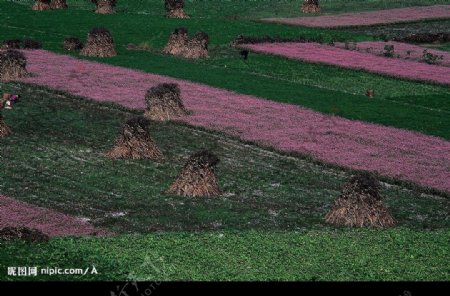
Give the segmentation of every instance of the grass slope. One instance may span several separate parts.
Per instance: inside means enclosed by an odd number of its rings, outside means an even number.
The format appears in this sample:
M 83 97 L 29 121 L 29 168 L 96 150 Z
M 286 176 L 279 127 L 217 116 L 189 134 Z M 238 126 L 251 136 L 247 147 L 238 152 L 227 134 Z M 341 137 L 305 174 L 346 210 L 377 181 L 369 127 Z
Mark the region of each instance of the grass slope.
M 0 39 L 31 37 L 43 41 L 45 48 L 62 53 L 61 43 L 65 36 L 73 35 L 85 39 L 86 32 L 95 26 L 104 26 L 112 30 L 120 56 L 100 61 L 117 65 L 204 83 L 214 86 L 224 88 L 273 100 L 297 104 L 325 113 L 333 113 L 344 117 L 399 127 L 450 139 L 450 118 L 446 112 L 450 99 L 450 88 L 384 77 L 359 71 L 346 70 L 329 66 L 308 64 L 265 55 L 251 54 L 249 60 L 245 61 L 240 58 L 237 50 L 228 48 L 228 43 L 237 35 L 242 33 L 253 36 L 278 35 L 287 38 L 302 36 L 327 41 L 334 39 L 351 39 L 355 41 L 373 39 L 360 34 L 260 23 L 251 20 L 226 17 L 233 14 L 237 6 L 230 2 L 222 1 L 207 1 L 187 3 L 193 17 L 188 20 L 170 20 L 163 17 L 163 8 L 159 0 L 147 2 L 137 1 L 129 1 L 118 6 L 118 14 L 105 16 L 93 14 L 90 10 L 92 5 L 87 1 L 72 3 L 73 9 L 67 11 L 35 12 L 30 10 L 28 6 L 7 2 L 0 2 L 0 26 L 4 29 L 0 34 Z M 191 61 L 167 56 L 160 53 L 171 31 L 179 25 L 187 26 L 192 33 L 201 30 L 207 30 L 211 37 L 211 59 L 199 61 Z M 131 42 L 137 44 L 146 44 L 150 51 L 129 51 L 124 47 Z M 377 100 L 366 101 L 364 95 L 367 88 L 375 88 Z M 263 1 L 267 6 L 280 5 L 277 1 Z M 254 7 L 255 4 L 247 3 L 244 7 Z M 401 5 L 405 5 L 406 1 L 398 1 Z M 205 7 L 217 7 L 208 11 Z M 140 10 L 147 6 L 145 13 Z
M 51 92 L 35 87 L 27 87 L 15 84 L 8 87 L 21 93 L 21 102 L 13 111 L 4 111 L 5 120 L 15 133 L 11 136 L 1 140 L 0 173 L 0 192 L 7 195 L 35 204 L 56 209 L 69 214 L 89 218 L 94 225 L 107 228 L 117 233 L 145 233 L 154 231 L 264 229 L 286 229 L 295 230 L 328 228 L 322 220 L 350 174 L 296 157 L 284 156 L 216 134 L 199 130 L 177 123 L 155 124 L 151 126 L 152 135 L 165 155 L 165 160 L 160 162 L 146 161 L 113 161 L 102 156 L 113 144 L 123 121 L 134 113 L 110 104 L 102 104 Z M 435 229 L 448 227 L 447 214 L 450 210 L 450 204 L 446 195 L 439 196 L 427 194 L 423 191 L 406 189 L 402 186 L 385 186 L 383 190 L 387 204 L 400 225 L 421 229 Z M 210 149 L 222 159 L 217 169 L 219 184 L 225 193 L 223 197 L 206 199 L 189 199 L 161 193 L 172 183 L 189 154 L 204 148 Z

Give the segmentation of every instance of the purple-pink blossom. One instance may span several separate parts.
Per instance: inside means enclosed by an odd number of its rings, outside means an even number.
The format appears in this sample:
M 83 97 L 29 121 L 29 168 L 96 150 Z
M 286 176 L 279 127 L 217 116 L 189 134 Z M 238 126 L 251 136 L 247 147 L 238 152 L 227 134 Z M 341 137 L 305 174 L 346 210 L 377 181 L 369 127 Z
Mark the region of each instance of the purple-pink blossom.
M 221 131 L 237 136 L 242 139 L 273 147 L 281 151 L 296 152 L 308 155 L 325 162 L 349 168 L 380 172 L 380 174 L 450 192 L 450 142 L 440 138 L 421 134 L 420 133 L 327 115 L 294 105 L 280 103 L 209 86 L 159 75 L 78 59 L 41 50 L 24 51 L 28 61 L 28 70 L 35 75 L 22 81 L 46 86 L 100 101 L 108 101 L 115 102 L 127 107 L 141 109 L 146 107 L 144 97 L 147 89 L 160 83 L 176 83 L 180 86 L 183 103 L 194 114 L 181 117 L 181 121 L 197 126 Z
M 415 21 L 427 19 L 433 19 L 450 18 L 450 5 L 436 5 L 432 6 L 399 8 L 375 11 L 350 13 L 334 15 L 328 15 L 309 17 L 277 18 L 269 18 L 261 19 L 264 21 L 312 27 L 333 28 L 337 27 L 364 26 Z
M 374 55 L 370 53 L 357 51 L 352 51 L 318 43 L 306 42 L 284 42 L 282 43 L 268 43 L 246 44 L 241 45 L 241 47 L 257 52 L 271 54 L 312 63 L 321 63 L 333 65 L 345 68 L 363 70 L 379 74 L 408 79 L 415 80 L 427 81 L 446 85 L 450 85 L 450 68 L 445 66 L 433 65 L 410 60 L 397 59 Z
M 423 58 L 425 49 L 429 54 L 432 54 L 443 58 L 436 60 L 436 64 L 438 65 L 450 67 L 450 52 L 446 51 L 433 49 L 401 42 L 390 41 L 386 42 L 380 41 L 368 41 L 366 42 L 359 42 L 355 44 L 351 43 L 347 44 L 339 42 L 335 43 L 335 47 L 346 49 L 355 50 L 380 56 L 384 56 L 385 52 L 385 46 L 390 45 L 394 46 L 394 58 L 398 58 L 410 60 L 415 61 L 425 62 Z
M 112 234 L 104 230 L 97 229 L 88 223 L 80 219 L 49 209 L 40 207 L 23 202 L 1 195 L 0 196 L 0 228 L 9 227 L 25 227 L 37 229 L 50 236 L 85 236 L 89 235 L 102 236 Z

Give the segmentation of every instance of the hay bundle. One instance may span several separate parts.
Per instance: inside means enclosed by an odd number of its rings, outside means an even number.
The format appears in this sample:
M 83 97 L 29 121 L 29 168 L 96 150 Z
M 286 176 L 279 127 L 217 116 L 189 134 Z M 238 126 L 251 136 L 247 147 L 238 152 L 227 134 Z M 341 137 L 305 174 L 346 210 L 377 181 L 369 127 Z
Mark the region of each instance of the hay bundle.
M 50 4 L 50 0 L 36 0 L 33 6 L 32 5 L 32 10 L 39 11 L 49 10 L 51 9 Z
M 38 41 L 30 39 L 25 39 L 23 43 L 23 48 L 26 49 L 40 49 L 42 48 L 42 44 Z
M 166 46 L 163 50 L 165 53 L 173 55 L 181 55 L 185 50 L 189 41 L 187 28 L 181 27 L 180 28 L 176 28 L 172 34 L 170 35 L 169 40 Z
M 142 117 L 137 117 L 129 120 L 124 124 L 121 135 L 118 138 L 114 147 L 106 154 L 108 158 L 119 159 L 158 159 L 162 158 L 162 154 L 154 141 L 150 136 L 149 127 L 149 121 Z
M 208 57 L 208 47 L 209 37 L 206 33 L 202 32 L 199 32 L 194 35 L 194 37 L 189 41 L 188 46 L 186 51 L 185 51 L 183 56 L 186 58 L 196 59 L 197 58 L 204 58 Z
M 66 4 L 66 0 L 51 0 L 51 1 L 50 5 L 51 9 L 67 9 L 68 7 L 67 2 Z
M 193 38 L 189 39 L 187 29 L 185 28 L 177 28 L 171 35 L 167 44 L 163 51 L 164 52 L 173 55 L 181 56 L 187 58 L 193 59 L 198 58 L 203 58 L 208 57 L 208 46 L 209 38 L 207 34 L 203 32 L 199 32 L 194 35 Z
M 166 193 L 174 194 L 182 196 L 201 197 L 206 197 L 217 196 L 221 194 L 221 191 L 218 187 L 217 180 L 215 175 L 214 168 L 219 161 L 218 157 L 207 151 L 201 151 L 191 156 L 183 167 L 181 172 L 178 176 L 173 184 L 166 191 Z
M 10 39 L 12 40 L 7 40 L 3 41 L 1 48 L 4 49 L 20 49 L 21 45 L 21 40 L 17 39 Z
M 6 227 L 1 229 L 0 230 L 0 240 L 8 241 L 17 240 L 21 240 L 31 242 L 46 242 L 49 240 L 49 236 L 45 234 L 39 230 L 35 229 L 31 229 L 26 227 Z
M 189 18 L 187 14 L 185 13 L 184 8 L 184 0 L 165 0 L 165 4 L 166 16 L 170 18 Z
M 116 52 L 113 39 L 111 33 L 107 29 L 103 28 L 93 28 L 88 35 L 87 41 L 85 45 L 79 54 L 86 56 L 99 57 L 111 57 L 116 56 Z
M 319 0 L 305 0 L 301 7 L 301 11 L 304 13 L 320 13 L 321 11 L 321 9 L 319 5 Z
M 77 51 L 82 49 L 83 47 L 83 45 L 79 38 L 73 37 L 69 37 L 64 39 L 63 46 L 64 50 L 69 51 Z
M 143 117 L 153 120 L 160 121 L 167 121 L 180 116 L 189 114 L 188 113 L 182 102 L 180 94 L 180 89 L 177 84 L 171 83 L 163 83 L 149 89 L 146 94 L 145 98 L 147 106 Z
M 9 81 L 25 77 L 28 73 L 26 69 L 26 59 L 24 55 L 20 52 L 16 50 L 9 50 L 0 52 L 0 81 Z
M 383 228 L 393 226 L 397 224 L 385 206 L 379 193 L 379 189 L 380 185 L 377 179 L 372 175 L 367 173 L 363 173 L 352 177 L 343 187 L 341 194 L 336 200 L 334 205 L 330 212 L 325 216 L 325 222 L 341 226 L 362 227 L 366 226 Z
M 116 0 L 91 0 L 96 6 L 96 8 L 95 13 L 102 14 L 111 14 L 115 12 L 114 9 L 116 5 Z

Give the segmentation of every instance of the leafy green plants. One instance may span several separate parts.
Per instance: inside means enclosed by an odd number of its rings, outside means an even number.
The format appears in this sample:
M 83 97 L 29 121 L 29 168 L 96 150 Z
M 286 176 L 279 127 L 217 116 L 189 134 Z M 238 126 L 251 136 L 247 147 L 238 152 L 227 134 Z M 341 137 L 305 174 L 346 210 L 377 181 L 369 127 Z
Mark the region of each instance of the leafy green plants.
M 386 57 L 390 57 L 390 58 L 394 57 L 394 51 L 395 53 L 394 45 L 390 45 L 388 44 L 384 46 L 384 50 L 383 55 Z
M 439 55 L 428 52 L 428 50 L 426 49 L 423 51 L 422 60 L 423 61 L 428 64 L 437 64 L 438 62 L 443 60 L 443 55 Z

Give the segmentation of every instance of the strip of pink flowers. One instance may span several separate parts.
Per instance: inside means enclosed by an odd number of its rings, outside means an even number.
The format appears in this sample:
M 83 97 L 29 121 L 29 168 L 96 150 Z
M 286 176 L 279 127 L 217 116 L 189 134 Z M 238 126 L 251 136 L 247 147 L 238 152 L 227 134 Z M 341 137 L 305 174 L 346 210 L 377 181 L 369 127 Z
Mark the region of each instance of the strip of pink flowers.
M 416 45 L 400 42 L 390 41 L 386 42 L 380 41 L 366 41 L 368 42 L 348 43 L 335 43 L 334 45 L 339 48 L 358 51 L 380 56 L 386 56 L 387 53 L 386 46 L 393 46 L 392 57 L 414 61 L 427 62 L 427 55 L 432 55 L 436 57 L 435 64 L 443 66 L 450 67 L 450 52 L 446 51 L 438 50 Z M 431 62 L 430 58 L 428 62 Z
M 279 103 L 183 80 L 78 59 L 41 50 L 25 51 L 28 61 L 28 70 L 36 75 L 22 81 L 43 85 L 100 101 L 109 101 L 118 103 L 126 107 L 140 109 L 145 108 L 144 96 L 147 89 L 159 83 L 178 83 L 181 89 L 184 105 L 194 113 L 179 119 L 192 125 L 225 132 L 237 136 L 242 139 L 273 147 L 282 151 L 303 153 L 325 162 L 349 168 L 380 172 L 380 174 L 450 192 L 450 142 L 440 138 L 425 135 L 415 132 L 361 122 L 323 114 L 294 105 Z
M 450 5 L 436 5 L 432 6 L 413 7 L 364 12 L 350 13 L 334 15 L 328 15 L 309 17 L 279 18 L 268 18 L 262 19 L 263 21 L 311 27 L 332 28 L 358 26 L 365 26 L 416 21 L 428 19 L 435 19 L 450 18 Z
M 82 220 L 53 210 L 40 207 L 23 202 L 1 195 L 0 196 L 0 228 L 9 227 L 25 227 L 37 229 L 50 236 L 86 236 L 91 235 L 98 236 L 111 235 L 107 231 L 97 229 L 88 223 Z
M 432 65 L 411 60 L 405 60 L 374 55 L 366 52 L 352 51 L 318 43 L 306 42 L 287 42 L 283 43 L 268 43 L 246 44 L 240 46 L 256 52 L 271 54 L 312 63 L 322 63 L 352 69 L 362 70 L 374 73 L 407 79 L 425 81 L 446 85 L 450 85 L 450 68 L 444 66 Z

